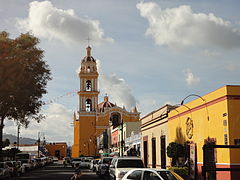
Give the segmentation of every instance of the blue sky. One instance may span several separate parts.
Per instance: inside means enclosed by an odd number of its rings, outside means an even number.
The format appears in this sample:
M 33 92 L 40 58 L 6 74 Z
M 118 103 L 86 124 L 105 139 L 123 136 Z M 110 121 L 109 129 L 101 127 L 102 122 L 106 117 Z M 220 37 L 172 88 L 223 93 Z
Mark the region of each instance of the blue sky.
M 20 32 L 30 31 L 41 40 L 40 46 L 45 52 L 44 58 L 51 68 L 53 80 L 48 85 L 48 93 L 43 100 L 48 101 L 79 89 L 79 80 L 77 73 L 81 59 L 85 56 L 88 36 L 90 36 L 93 56 L 98 59 L 100 75 L 99 80 L 101 94 L 99 98 L 100 103 L 106 92 L 110 96 L 110 100 L 120 106 L 124 105 L 129 109 L 136 105 L 142 116 L 158 108 L 167 103 L 178 104 L 183 98 L 192 93 L 202 95 L 228 84 L 239 84 L 240 66 L 240 2 L 236 0 L 165 0 L 151 1 L 123 0 L 119 1 L 113 0 L 60 0 L 50 1 L 8 0 L 10 1 L 0 0 L 0 30 L 8 31 L 12 37 L 18 36 Z M 21 129 L 21 136 L 37 137 L 37 131 L 43 131 L 48 141 L 63 141 L 72 142 L 72 129 L 71 125 L 73 113 L 78 108 L 78 96 L 68 95 L 58 99 L 53 103 L 42 108 L 47 117 L 41 124 L 32 123 L 29 129 Z M 5 130 L 6 133 L 17 133 L 13 122 L 7 122 Z

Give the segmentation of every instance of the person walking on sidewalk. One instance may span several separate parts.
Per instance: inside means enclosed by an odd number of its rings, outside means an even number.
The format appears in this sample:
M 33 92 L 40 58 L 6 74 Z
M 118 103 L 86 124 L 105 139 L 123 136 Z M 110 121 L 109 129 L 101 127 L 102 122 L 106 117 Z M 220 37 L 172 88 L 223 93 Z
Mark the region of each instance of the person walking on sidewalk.
M 79 179 L 82 174 L 80 167 L 79 163 L 78 165 L 77 163 L 74 174 L 71 178 L 71 180 L 79 180 Z

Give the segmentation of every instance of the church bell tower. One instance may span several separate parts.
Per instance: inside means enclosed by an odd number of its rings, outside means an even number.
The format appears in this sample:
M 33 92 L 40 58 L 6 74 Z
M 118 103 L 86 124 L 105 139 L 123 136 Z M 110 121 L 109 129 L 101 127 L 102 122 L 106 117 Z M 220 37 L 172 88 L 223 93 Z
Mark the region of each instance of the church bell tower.
M 86 49 L 87 51 L 86 55 L 81 62 L 81 66 L 79 74 L 80 82 L 80 91 L 78 91 L 79 101 L 79 108 L 77 113 L 74 117 L 74 143 L 72 149 L 72 157 L 80 157 L 81 155 L 86 156 L 92 156 L 96 155 L 96 116 L 98 109 L 98 93 L 99 95 L 98 86 L 98 74 L 97 70 L 96 61 L 91 55 L 91 48 L 89 45 Z
M 98 74 L 97 70 L 96 61 L 91 55 L 91 47 L 89 46 L 85 49 L 87 50 L 87 54 L 84 58 L 81 63 L 81 69 L 79 74 L 80 82 L 80 91 L 78 92 L 79 96 L 79 112 L 83 112 L 92 114 L 93 113 L 97 111 L 98 99 L 98 93 L 99 95 L 98 88 Z

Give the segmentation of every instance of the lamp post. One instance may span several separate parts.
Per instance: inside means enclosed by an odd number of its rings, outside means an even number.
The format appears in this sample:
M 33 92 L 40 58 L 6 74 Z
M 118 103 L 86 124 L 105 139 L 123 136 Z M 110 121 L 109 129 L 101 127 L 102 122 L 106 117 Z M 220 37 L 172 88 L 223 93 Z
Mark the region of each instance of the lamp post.
M 123 120 L 122 118 L 121 125 L 121 154 L 119 155 L 123 156 L 124 146 L 123 133 Z
M 205 102 L 205 106 L 207 114 L 207 119 L 209 122 L 209 115 L 208 111 L 207 104 L 206 100 L 200 96 L 196 94 L 191 94 L 187 96 L 181 101 L 181 105 L 183 105 L 185 100 L 189 97 L 194 96 L 198 97 L 199 98 L 203 101 Z
M 40 156 L 40 132 L 38 132 L 38 141 L 37 139 L 38 145 L 38 159 Z
M 20 124 L 18 124 L 17 127 L 17 149 L 19 149 L 19 140 L 20 128 Z

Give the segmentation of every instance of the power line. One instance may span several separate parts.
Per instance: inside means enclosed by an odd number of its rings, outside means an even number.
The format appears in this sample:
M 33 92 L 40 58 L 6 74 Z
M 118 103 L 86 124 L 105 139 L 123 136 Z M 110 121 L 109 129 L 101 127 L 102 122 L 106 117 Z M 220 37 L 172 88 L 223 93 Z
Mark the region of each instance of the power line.
M 72 90 L 74 91 L 71 91 L 60 96 L 54 98 L 43 103 L 43 105 L 48 105 L 53 103 L 59 100 L 60 99 L 64 98 L 65 97 L 76 96 L 78 91 L 76 90 Z

